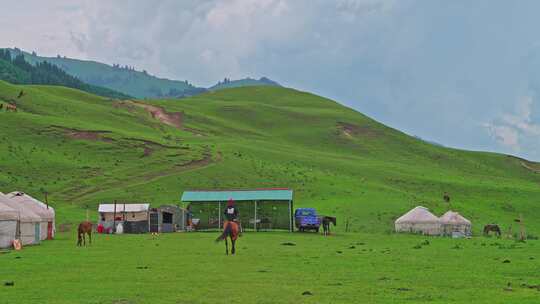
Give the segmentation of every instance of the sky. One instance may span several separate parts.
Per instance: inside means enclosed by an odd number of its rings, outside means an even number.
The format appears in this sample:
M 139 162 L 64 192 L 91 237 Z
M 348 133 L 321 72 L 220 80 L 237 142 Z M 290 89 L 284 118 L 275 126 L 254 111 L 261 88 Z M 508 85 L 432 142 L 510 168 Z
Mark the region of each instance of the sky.
M 0 15 L 0 47 L 16 47 L 45 56 L 57 55 L 132 66 L 159 76 L 188 81 L 198 86 L 209 86 L 224 78 L 268 77 L 284 85 L 332 98 L 402 132 L 452 147 L 505 153 L 540 161 L 540 38 L 536 31 L 540 26 L 540 1 L 344 0 L 229 0 L 140 1 L 62 0 L 40 1 L 17 0 L 3 3 Z

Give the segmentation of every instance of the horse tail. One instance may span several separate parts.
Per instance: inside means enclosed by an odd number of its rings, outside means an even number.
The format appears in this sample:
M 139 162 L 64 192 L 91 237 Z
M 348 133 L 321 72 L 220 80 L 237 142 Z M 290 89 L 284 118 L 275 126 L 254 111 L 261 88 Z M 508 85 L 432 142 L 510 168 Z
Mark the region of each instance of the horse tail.
M 230 223 L 228 223 L 225 228 L 222 234 L 217 238 L 216 238 L 215 242 L 217 242 L 225 240 L 225 238 L 231 234 L 231 227 Z

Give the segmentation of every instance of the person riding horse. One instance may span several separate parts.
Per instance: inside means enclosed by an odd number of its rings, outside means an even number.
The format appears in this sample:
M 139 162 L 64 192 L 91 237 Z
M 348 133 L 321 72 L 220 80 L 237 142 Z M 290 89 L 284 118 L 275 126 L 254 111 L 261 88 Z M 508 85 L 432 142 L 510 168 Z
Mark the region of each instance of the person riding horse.
M 229 222 L 233 222 L 237 224 L 241 234 L 241 227 L 239 222 L 238 221 L 239 213 L 238 209 L 235 205 L 234 199 L 230 198 L 224 211 L 224 215 L 225 219 L 223 228 L 224 230 L 226 229 Z

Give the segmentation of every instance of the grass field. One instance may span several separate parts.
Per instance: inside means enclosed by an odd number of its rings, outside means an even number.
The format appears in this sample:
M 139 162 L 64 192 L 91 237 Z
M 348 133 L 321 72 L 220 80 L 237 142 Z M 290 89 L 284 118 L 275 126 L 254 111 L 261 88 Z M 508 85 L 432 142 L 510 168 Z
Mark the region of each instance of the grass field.
M 75 248 L 75 235 L 62 234 L 56 240 L 15 252 L 0 255 L 0 277 L 2 281 L 14 281 L 14 287 L 0 286 L 0 303 L 240 303 L 478 303 L 537 303 L 540 296 L 540 241 L 517 242 L 483 237 L 466 240 L 400 235 L 376 235 L 361 233 L 340 234 L 325 238 L 311 233 L 246 233 L 238 242 L 237 256 L 224 256 L 224 244 L 213 244 L 217 233 L 177 233 L 161 235 L 154 239 L 149 235 L 98 236 L 93 245 L 86 248 Z M 285 242 L 292 242 L 296 246 L 284 246 Z M 301 295 L 308 290 L 313 295 Z
M 157 241 L 148 236 L 101 236 L 91 248 L 75 248 L 73 235 L 61 234 L 57 240 L 23 250 L 0 255 L 0 280 L 14 280 L 15 288 L 0 287 L 0 302 L 17 303 L 43 302 L 56 303 L 197 303 L 218 302 L 228 298 L 238 303 L 310 302 L 315 303 L 364 302 L 435 302 L 534 303 L 540 295 L 536 289 L 520 286 L 539 284 L 538 241 L 530 240 L 523 244 L 508 240 L 485 239 L 459 240 L 429 238 L 430 245 L 418 246 L 426 238 L 391 234 L 395 218 L 417 205 L 424 205 L 439 215 L 452 208 L 472 220 L 475 236 L 485 223 L 499 223 L 505 232 L 519 230 L 514 221 L 522 213 L 528 234 L 533 237 L 540 235 L 540 165 L 510 156 L 491 153 L 463 151 L 431 145 L 386 126 L 328 99 L 286 88 L 256 87 L 223 90 L 180 100 L 132 101 L 111 100 L 60 87 L 15 86 L 0 81 L 0 103 L 16 100 L 20 111 L 16 113 L 0 112 L 0 192 L 20 190 L 40 199 L 46 190 L 57 213 L 57 223 L 76 223 L 85 218 L 87 206 L 92 220 L 97 218 L 97 204 L 111 200 L 149 202 L 155 207 L 166 203 L 178 204 L 181 193 L 186 189 L 288 187 L 295 190 L 295 207 L 316 207 L 320 213 L 338 216 L 337 235 L 326 239 L 312 234 L 267 233 L 248 234 L 240 241 L 238 257 L 223 257 L 223 246 L 211 244 L 215 234 L 200 233 L 162 235 Z M 442 201 L 444 191 L 451 195 L 451 205 Z M 349 220 L 351 233 L 344 233 L 344 223 Z M 281 246 L 286 241 L 293 241 L 297 246 Z M 22 88 L 26 94 L 20 99 L 15 98 Z M 509 281 L 513 291 L 503 290 Z M 313 296 L 301 296 L 304 291 L 311 291 Z

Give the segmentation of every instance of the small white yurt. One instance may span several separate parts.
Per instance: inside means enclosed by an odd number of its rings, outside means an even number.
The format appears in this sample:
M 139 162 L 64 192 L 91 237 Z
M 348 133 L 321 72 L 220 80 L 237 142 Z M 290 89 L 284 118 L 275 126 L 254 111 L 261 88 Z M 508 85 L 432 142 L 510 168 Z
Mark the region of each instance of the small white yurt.
M 42 220 L 40 216 L 35 213 L 29 208 L 24 205 L 17 202 L 13 200 L 7 195 L 0 193 L 0 197 L 2 204 L 7 206 L 14 210 L 16 210 L 18 214 L 18 221 L 17 238 L 21 241 L 22 245 L 35 244 L 40 244 L 40 223 Z
M 55 232 L 55 212 L 53 208 L 38 200 L 23 192 L 15 191 L 7 194 L 8 198 L 22 205 L 26 208 L 29 209 L 40 217 L 40 240 L 53 239 Z
M 440 227 L 439 218 L 434 215 L 426 208 L 421 206 L 417 206 L 402 216 L 398 218 L 395 222 L 395 228 L 396 232 L 402 232 L 415 233 L 427 235 L 440 235 Z
M 0 191 L 0 249 L 12 247 L 13 240 L 17 239 L 18 215 L 18 211 L 10 207 L 3 202 L 8 199 Z
M 457 212 L 449 211 L 444 214 L 444 215 L 440 217 L 441 234 L 448 236 L 467 236 L 471 235 L 471 230 L 472 226 L 470 221 L 464 217 Z

